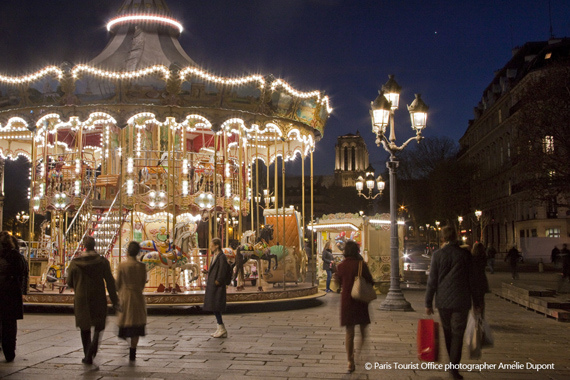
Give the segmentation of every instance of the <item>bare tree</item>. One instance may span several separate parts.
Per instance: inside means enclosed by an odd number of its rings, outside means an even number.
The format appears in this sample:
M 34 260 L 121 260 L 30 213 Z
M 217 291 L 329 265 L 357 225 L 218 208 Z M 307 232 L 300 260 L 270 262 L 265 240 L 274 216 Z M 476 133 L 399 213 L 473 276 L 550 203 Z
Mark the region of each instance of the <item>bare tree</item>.
M 399 175 L 400 182 L 398 195 L 401 203 L 407 205 L 411 218 L 421 225 L 432 222 L 437 219 L 443 223 L 453 223 L 456 219 L 457 215 L 461 215 L 468 208 L 469 200 L 469 181 L 472 171 L 465 165 L 457 162 L 458 144 L 447 137 L 427 138 L 414 148 L 403 152 L 399 157 L 400 162 Z
M 555 63 L 537 72 L 524 88 L 516 105 L 513 119 L 515 130 L 516 168 L 518 176 L 523 180 L 518 184 L 527 191 L 528 198 L 538 201 L 547 202 L 551 207 L 568 206 L 570 191 L 570 61 Z

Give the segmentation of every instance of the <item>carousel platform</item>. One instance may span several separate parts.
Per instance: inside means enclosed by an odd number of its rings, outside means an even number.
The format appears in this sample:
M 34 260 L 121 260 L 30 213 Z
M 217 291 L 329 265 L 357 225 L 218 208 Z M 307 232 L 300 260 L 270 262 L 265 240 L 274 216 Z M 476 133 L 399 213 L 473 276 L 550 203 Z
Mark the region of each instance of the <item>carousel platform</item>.
M 262 303 L 283 302 L 305 300 L 317 298 L 323 296 L 324 292 L 319 292 L 318 286 L 310 283 L 302 283 L 298 284 L 286 284 L 284 290 L 282 284 L 278 287 L 271 284 L 263 285 L 263 290 L 259 291 L 257 286 L 246 286 L 244 290 L 238 291 L 233 286 L 229 286 L 227 292 L 227 300 L 228 304 L 243 304 Z M 194 291 L 184 291 L 176 293 L 160 292 L 146 292 L 144 293 L 148 307 L 160 306 L 199 306 L 203 304 L 205 291 L 201 290 Z M 24 296 L 24 304 L 32 306 L 72 306 L 74 302 L 74 294 L 71 289 L 54 287 L 53 289 L 47 288 L 42 291 L 33 291 Z

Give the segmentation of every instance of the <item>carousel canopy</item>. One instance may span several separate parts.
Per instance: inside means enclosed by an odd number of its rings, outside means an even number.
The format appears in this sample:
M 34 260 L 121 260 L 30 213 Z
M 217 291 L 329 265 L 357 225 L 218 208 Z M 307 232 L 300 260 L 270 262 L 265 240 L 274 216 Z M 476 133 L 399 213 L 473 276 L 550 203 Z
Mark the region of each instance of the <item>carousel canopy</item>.
M 198 65 L 188 56 L 179 43 L 178 38 L 183 29 L 182 24 L 173 18 L 169 8 L 163 0 L 125 0 L 116 17 L 109 21 L 106 28 L 112 33 L 112 37 L 105 49 L 94 59 L 90 63 L 90 65 L 101 67 L 107 70 L 120 71 L 134 71 L 156 65 L 170 67 L 172 63 L 182 67 Z
M 203 148 L 213 146 L 213 135 L 223 133 L 229 137 L 225 148 L 236 151 L 240 140 L 248 150 L 242 160 L 251 162 L 258 157 L 267 163 L 280 156 L 288 160 L 297 154 L 306 155 L 323 136 L 325 124 L 331 111 L 328 98 L 322 91 L 301 92 L 283 80 L 269 75 L 254 75 L 232 78 L 215 76 L 197 66 L 181 47 L 178 38 L 183 29 L 181 24 L 174 19 L 164 0 L 125 0 L 117 14 L 107 25 L 111 35 L 109 43 L 99 55 L 87 64 L 74 65 L 69 63 L 46 67 L 37 72 L 22 76 L 0 75 L 0 156 L 14 158 L 20 155 L 31 157 L 32 146 L 48 148 L 53 155 L 79 149 L 91 149 L 107 155 L 120 148 L 120 142 L 112 143 L 118 132 L 129 125 L 139 131 L 129 138 L 135 139 L 137 152 L 144 149 L 143 129 L 148 133 L 148 141 L 152 142 L 157 128 L 170 128 L 174 130 L 185 130 L 184 143 L 175 142 L 177 149 L 185 145 L 189 151 L 198 152 Z M 162 151 L 167 142 L 154 148 Z

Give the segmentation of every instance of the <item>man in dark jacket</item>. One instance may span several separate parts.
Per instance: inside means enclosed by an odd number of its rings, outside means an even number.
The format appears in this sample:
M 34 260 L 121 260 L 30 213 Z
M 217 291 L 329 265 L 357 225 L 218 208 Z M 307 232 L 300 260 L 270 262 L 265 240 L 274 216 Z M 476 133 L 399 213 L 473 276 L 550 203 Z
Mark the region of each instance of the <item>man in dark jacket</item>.
M 517 246 L 513 246 L 508 252 L 504 260 L 506 262 L 508 261 L 511 267 L 512 277 L 512 279 L 518 279 L 518 273 L 517 268 L 518 262 L 522 260 L 522 257 L 516 247 Z
M 19 252 L 12 236 L 3 231 L 0 234 L 0 306 L 1 344 L 4 355 L 7 362 L 13 362 L 15 355 L 17 332 L 17 319 L 23 319 L 23 302 L 22 295 L 27 293 L 28 279 L 28 265 L 25 259 Z
M 119 303 L 115 283 L 111 270 L 109 261 L 95 251 L 95 240 L 91 237 L 86 237 L 83 242 L 86 249 L 85 253 L 71 261 L 67 273 L 67 285 L 75 290 L 74 303 L 74 309 L 76 325 L 81 331 L 81 336 L 85 357 L 81 362 L 92 365 L 93 359 L 97 352 L 100 335 L 105 328 L 107 308 L 106 288 L 113 305 L 117 310 Z M 91 327 L 94 327 L 93 341 L 91 339 Z
M 476 312 L 480 312 L 484 294 L 483 288 L 475 283 L 472 271 L 471 255 L 469 251 L 461 248 L 454 228 L 446 225 L 443 229 L 443 237 L 446 244 L 440 249 L 434 252 L 432 258 L 425 299 L 426 314 L 430 315 L 434 313 L 432 304 L 435 295 L 435 305 L 439 312 L 451 365 L 458 366 L 460 362 L 464 335 L 469 311 L 473 303 Z M 456 368 L 452 368 L 450 372 L 454 379 L 463 379 Z

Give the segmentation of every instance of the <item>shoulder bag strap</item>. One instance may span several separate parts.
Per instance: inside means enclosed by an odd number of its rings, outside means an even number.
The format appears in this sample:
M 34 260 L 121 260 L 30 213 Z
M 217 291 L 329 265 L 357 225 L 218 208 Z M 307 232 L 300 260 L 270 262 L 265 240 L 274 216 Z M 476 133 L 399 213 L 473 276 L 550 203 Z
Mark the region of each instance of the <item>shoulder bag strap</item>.
M 362 275 L 362 259 L 359 263 L 358 277 L 361 277 Z

